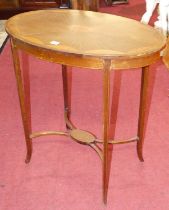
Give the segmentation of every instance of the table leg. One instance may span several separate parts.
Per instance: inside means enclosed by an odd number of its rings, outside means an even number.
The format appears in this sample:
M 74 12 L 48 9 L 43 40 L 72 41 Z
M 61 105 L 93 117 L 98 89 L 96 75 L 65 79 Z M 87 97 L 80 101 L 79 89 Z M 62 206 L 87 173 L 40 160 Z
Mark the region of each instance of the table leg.
M 146 114 L 148 90 L 149 70 L 149 66 L 145 66 L 147 67 L 142 67 L 142 73 L 141 84 L 140 101 L 139 113 L 138 128 L 138 133 L 139 141 L 137 143 L 137 153 L 140 160 L 141 161 L 143 162 L 144 161 L 143 156 L 143 148 L 144 138 L 146 126 Z
M 69 78 L 71 81 L 71 75 L 68 75 L 68 70 L 66 65 L 62 65 L 62 71 L 63 87 L 64 103 L 64 114 L 65 118 L 66 126 L 68 129 L 73 129 L 74 127 L 72 123 L 70 121 L 70 97 L 71 93 L 70 95 L 71 90 L 70 89 L 70 85 L 69 85 L 70 83 Z M 71 73 L 70 71 L 69 73 Z
M 20 67 L 20 63 L 18 51 L 17 47 L 16 47 L 14 42 L 11 38 L 12 57 L 13 56 L 14 67 L 17 84 L 18 93 L 19 97 L 21 111 L 22 121 L 24 129 L 25 138 L 27 150 L 27 153 L 25 162 L 27 163 L 30 161 L 32 153 L 32 142 L 29 135 L 30 135 L 31 131 L 30 130 L 30 124 L 27 109 L 25 98 L 26 97 L 25 95 L 24 86 L 23 84 L 21 71 Z
M 105 60 L 104 67 L 103 85 L 103 122 L 103 141 L 104 139 L 103 148 L 103 201 L 106 205 L 107 201 L 108 183 L 108 147 L 109 129 L 109 104 L 110 98 L 110 74 L 111 60 Z
M 25 98 L 25 102 L 26 108 L 28 119 L 29 130 L 32 134 L 31 119 L 31 109 L 30 92 L 30 79 L 29 68 L 30 70 L 29 62 L 29 58 L 28 54 L 27 54 L 23 51 L 21 52 L 22 68 L 20 68 L 24 70 L 23 72 L 22 70 L 22 75 L 24 87 L 24 92 L 26 97 Z

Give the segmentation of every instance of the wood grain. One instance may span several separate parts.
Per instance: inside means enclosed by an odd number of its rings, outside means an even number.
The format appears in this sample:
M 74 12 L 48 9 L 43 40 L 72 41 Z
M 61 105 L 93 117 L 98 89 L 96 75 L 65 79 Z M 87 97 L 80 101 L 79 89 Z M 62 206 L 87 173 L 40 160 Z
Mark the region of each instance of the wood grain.
M 27 48 L 33 48 L 33 52 L 37 51 L 41 51 L 47 50 L 49 54 L 52 52 L 66 56 L 74 56 L 85 60 L 85 64 L 87 59 L 112 59 L 112 68 L 122 68 L 127 66 L 127 68 L 139 66 L 144 66 L 146 60 L 146 65 L 151 64 L 160 58 L 159 52 L 165 47 L 165 37 L 151 27 L 140 23 L 134 20 L 108 14 L 99 13 L 88 11 L 66 10 L 43 10 L 41 11 L 35 11 L 22 14 L 13 17 L 7 21 L 6 28 L 7 32 L 17 41 L 18 39 L 20 43 L 30 46 Z M 77 62 L 68 62 L 68 65 L 77 65 Z M 42 55 L 42 59 L 46 58 Z M 91 63 L 88 67 L 92 67 Z M 104 66 L 99 64 L 101 68 Z M 38 52 L 39 56 L 42 54 Z M 58 62 L 56 57 L 55 61 Z M 63 60 L 67 58 L 64 57 Z

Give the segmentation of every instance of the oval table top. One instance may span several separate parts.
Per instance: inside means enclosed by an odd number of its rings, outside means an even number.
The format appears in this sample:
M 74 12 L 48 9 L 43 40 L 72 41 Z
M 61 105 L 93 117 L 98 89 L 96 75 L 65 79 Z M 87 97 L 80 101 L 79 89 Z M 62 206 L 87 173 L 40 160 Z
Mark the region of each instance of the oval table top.
M 107 58 L 113 59 L 130 58 L 144 57 L 160 51 L 165 47 L 166 39 L 161 33 L 150 26 L 141 23 L 135 20 L 109 14 L 88 11 L 70 10 L 57 10 L 42 10 L 23 13 L 15 16 L 9 19 L 6 24 L 6 31 L 15 39 L 32 46 L 66 54 L 80 55 L 92 57 Z

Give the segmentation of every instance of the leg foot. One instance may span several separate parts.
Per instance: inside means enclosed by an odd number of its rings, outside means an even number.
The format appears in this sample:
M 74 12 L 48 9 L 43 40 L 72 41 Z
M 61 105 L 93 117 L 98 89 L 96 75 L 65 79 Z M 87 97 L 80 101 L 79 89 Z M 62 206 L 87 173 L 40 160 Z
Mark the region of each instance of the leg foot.
M 144 162 L 143 154 L 142 149 L 138 143 L 137 144 L 137 153 L 138 157 L 141 162 Z
M 26 156 L 25 163 L 28 164 L 30 162 L 32 154 L 28 154 L 28 152 Z

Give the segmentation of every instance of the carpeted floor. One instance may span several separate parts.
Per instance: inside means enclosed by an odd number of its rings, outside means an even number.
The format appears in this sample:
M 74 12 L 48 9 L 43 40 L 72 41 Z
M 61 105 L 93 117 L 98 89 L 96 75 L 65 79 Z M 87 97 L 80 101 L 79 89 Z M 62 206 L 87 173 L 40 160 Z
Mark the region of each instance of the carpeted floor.
M 0 20 L 0 53 L 2 51 L 7 39 L 7 33 L 5 32 L 4 23 L 5 25 L 5 20 Z
M 137 157 L 135 143 L 115 146 L 113 150 L 107 208 L 102 204 L 102 170 L 101 163 L 95 152 L 88 147 L 76 143 L 65 137 L 44 137 L 34 141 L 34 149 L 31 162 L 27 166 L 24 162 L 25 154 L 25 146 L 18 99 L 9 43 L 8 41 L 0 57 L 0 76 L 1 80 L 0 85 L 0 210 L 7 210 L 121 210 L 165 210 L 169 209 L 169 107 L 169 99 L 168 95 L 169 81 L 169 73 L 164 65 L 161 61 L 151 66 L 151 90 L 152 96 L 144 148 L 144 153 L 145 163 L 140 163 Z M 63 99 L 61 79 L 61 66 L 50 63 L 41 61 L 29 56 L 31 85 L 32 114 L 33 130 L 54 129 L 60 130 L 65 129 L 63 114 Z M 102 71 L 85 70 L 74 68 L 72 75 L 72 120 L 79 128 L 91 131 L 101 137 L 102 125 L 101 121 L 102 113 Z M 115 85 L 115 92 L 111 93 L 117 100 L 117 96 L 115 93 L 119 92 L 119 105 L 117 119 L 111 117 L 112 129 L 114 128 L 114 122 L 117 121 L 115 137 L 122 139 L 136 135 L 137 129 L 138 108 L 140 83 L 140 70 L 136 71 L 129 70 L 113 73 L 111 86 Z M 129 0 L 130 4 L 108 8 L 101 4 L 100 11 L 130 17 L 139 20 L 145 8 L 144 0 Z M 115 109 L 118 105 L 113 102 L 113 106 Z M 121 86 L 120 90 L 117 89 Z

